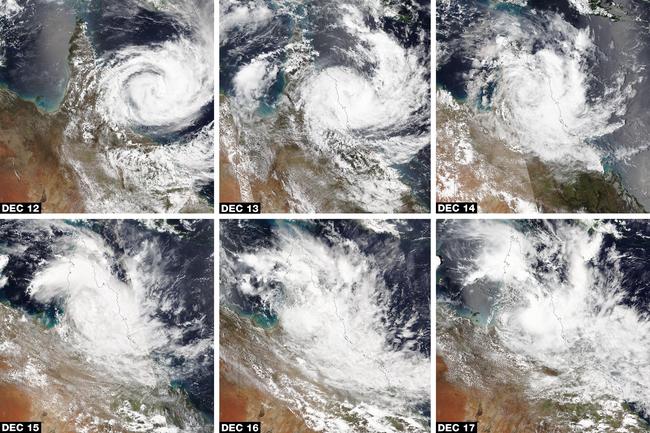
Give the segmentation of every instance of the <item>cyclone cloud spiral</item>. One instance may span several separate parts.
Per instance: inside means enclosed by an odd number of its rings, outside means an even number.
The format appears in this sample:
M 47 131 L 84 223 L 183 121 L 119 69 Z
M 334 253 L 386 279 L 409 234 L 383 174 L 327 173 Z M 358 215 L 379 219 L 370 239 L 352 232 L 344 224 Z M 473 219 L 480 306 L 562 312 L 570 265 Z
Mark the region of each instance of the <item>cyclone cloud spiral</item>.
M 260 201 L 265 209 L 286 212 L 383 212 L 392 211 L 407 212 L 426 211 L 430 206 L 430 27 L 430 3 L 422 0 L 394 1 L 347 0 L 337 3 L 337 8 L 322 0 L 307 3 L 291 0 L 268 4 L 260 1 L 231 0 L 220 3 L 221 30 L 220 47 L 221 172 L 225 180 L 221 185 L 222 196 L 245 201 Z
M 213 84 L 212 63 L 206 60 L 210 49 L 185 38 L 181 38 L 176 41 L 166 42 L 156 47 L 129 47 L 113 55 L 105 62 L 100 83 L 101 110 L 107 121 L 123 127 L 139 128 L 165 133 L 178 131 L 190 126 L 199 118 L 204 107 L 213 101 Z
M 211 212 L 214 200 L 214 2 L 210 0 L 183 0 L 171 2 L 158 0 L 58 1 L 45 0 L 15 1 L 0 2 L 0 117 L 7 119 L 0 127 L 0 155 L 12 155 L 12 158 L 0 158 L 0 201 L 21 202 L 43 202 L 43 212 Z
M 620 2 L 575 0 L 539 1 L 451 1 L 437 2 L 437 169 L 437 200 L 442 201 L 475 201 L 485 212 L 642 212 L 650 206 L 648 183 L 645 171 L 648 155 L 648 59 L 650 10 L 644 1 L 626 0 Z
M 213 433 L 214 380 L 213 335 L 213 223 L 207 220 L 162 221 L 108 220 L 50 220 L 28 221 L 0 221 L 0 301 L 0 357 L 4 366 L 0 373 L 0 399 L 2 420 L 22 418 L 42 420 L 44 431 L 95 432 L 116 430 L 126 433 Z

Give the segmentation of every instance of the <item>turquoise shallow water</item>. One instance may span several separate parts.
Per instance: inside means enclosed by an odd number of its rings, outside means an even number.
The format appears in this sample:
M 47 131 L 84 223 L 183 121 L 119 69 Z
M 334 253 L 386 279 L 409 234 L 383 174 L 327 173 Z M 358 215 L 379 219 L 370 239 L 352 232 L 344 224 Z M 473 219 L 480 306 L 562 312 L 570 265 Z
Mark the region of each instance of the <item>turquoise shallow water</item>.
M 191 393 L 191 387 L 186 381 L 179 379 L 172 379 L 169 385 L 172 390 L 179 391 L 188 396 L 194 405 L 194 403 L 190 397 Z M 207 423 L 214 423 L 214 414 L 205 411 L 200 409 L 199 407 L 195 407 Z
M 239 316 L 250 319 L 253 324 L 264 329 L 270 329 L 276 326 L 279 321 L 278 317 L 267 311 L 248 312 L 234 306 L 232 307 Z
M 263 116 L 268 116 L 274 114 L 276 109 L 276 104 L 284 90 L 286 83 L 285 77 L 283 71 L 280 71 L 277 76 L 275 81 L 261 101 L 258 109 L 258 113 Z
M 255 325 L 263 328 L 268 329 L 272 328 L 277 325 L 278 321 L 277 317 L 273 315 L 265 313 L 254 313 L 251 317 L 251 319 Z
M 14 93 L 21 99 L 25 101 L 31 102 L 41 110 L 50 113 L 56 112 L 63 101 L 65 90 L 65 86 L 63 86 L 64 91 L 57 92 L 53 88 L 50 96 L 46 96 L 38 94 L 27 93 L 18 91 L 5 82 L 0 82 L 0 88 L 6 89 Z
M 20 309 L 27 315 L 36 318 L 39 323 L 48 329 L 52 329 L 60 323 L 59 319 L 63 313 L 63 311 L 59 306 L 51 305 L 44 306 L 32 305 L 20 306 Z M 2 295 L 2 291 L 0 291 L 0 302 L 15 308 L 16 306 L 6 297 Z
M 523 6 L 518 5 L 510 3 L 498 3 L 493 7 L 497 10 L 507 12 L 514 15 L 521 14 L 524 10 L 525 12 L 525 7 Z

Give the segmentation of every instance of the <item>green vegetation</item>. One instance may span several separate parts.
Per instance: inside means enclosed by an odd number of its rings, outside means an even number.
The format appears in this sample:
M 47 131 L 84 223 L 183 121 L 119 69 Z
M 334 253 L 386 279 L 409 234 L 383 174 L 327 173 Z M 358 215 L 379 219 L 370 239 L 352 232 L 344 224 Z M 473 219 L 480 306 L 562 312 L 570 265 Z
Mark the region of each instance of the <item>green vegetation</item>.
M 601 1 L 599 0 L 589 0 L 589 5 L 592 10 L 596 10 L 598 7 L 602 7 L 601 5 Z
M 403 423 L 398 419 L 393 417 L 388 417 L 386 418 L 389 422 L 396 430 L 401 431 L 405 431 L 405 427 Z
M 398 20 L 402 22 L 407 24 L 411 23 L 412 19 L 411 15 L 398 15 Z
M 577 423 L 584 420 L 590 420 L 598 425 L 606 426 L 606 431 L 613 431 L 622 427 L 624 419 L 627 413 L 635 413 L 633 409 L 626 403 L 621 404 L 620 410 L 610 411 L 605 411 L 599 402 L 585 403 L 562 402 L 550 399 L 544 399 L 539 402 L 540 408 L 547 417 L 554 417 L 560 415 L 564 417 L 572 423 Z M 642 428 L 631 425 L 626 425 L 626 432 L 631 433 L 640 433 L 646 431 Z M 575 396 L 567 395 L 562 397 L 570 401 Z
M 536 201 L 545 211 L 553 211 L 564 210 L 570 212 L 589 212 L 593 213 L 604 212 L 615 212 L 619 213 L 630 212 L 644 212 L 642 205 L 625 191 L 618 176 L 613 173 L 582 172 L 573 178 L 565 180 L 561 180 L 551 172 L 550 168 L 535 158 L 527 163 L 528 171 Z

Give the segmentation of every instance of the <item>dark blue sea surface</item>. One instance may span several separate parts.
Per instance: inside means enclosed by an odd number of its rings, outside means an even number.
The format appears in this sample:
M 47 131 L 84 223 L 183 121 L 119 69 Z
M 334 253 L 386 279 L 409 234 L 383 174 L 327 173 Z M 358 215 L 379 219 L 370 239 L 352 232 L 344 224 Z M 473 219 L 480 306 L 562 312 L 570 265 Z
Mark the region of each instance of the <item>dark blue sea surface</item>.
M 292 33 L 292 19 L 289 15 L 275 14 L 269 22 L 252 30 L 248 28 L 236 27 L 228 31 L 227 36 L 219 40 L 220 60 L 219 74 L 220 91 L 230 95 L 234 95 L 233 79 L 242 66 L 248 64 L 260 54 L 274 51 L 290 42 Z
M 92 0 L 85 5 L 80 5 L 80 12 L 88 26 L 89 34 L 93 41 L 93 45 L 99 56 L 131 46 L 149 46 L 178 38 L 180 35 L 189 36 L 189 30 L 172 15 L 161 11 L 145 9 L 137 2 L 131 0 L 121 1 Z
M 287 126 L 286 117 L 293 119 L 296 113 L 301 113 L 309 96 L 305 93 L 313 79 L 329 68 L 343 68 L 368 81 L 378 80 L 379 68 L 384 67 L 373 41 L 363 32 L 382 33 L 398 44 L 411 59 L 416 55 L 419 65 L 411 76 L 395 79 L 422 80 L 422 89 L 418 96 L 429 91 L 431 54 L 431 3 L 423 0 L 384 0 L 382 4 L 397 14 L 388 16 L 376 12 L 382 9 L 354 0 L 337 3 L 323 0 L 309 0 L 304 2 L 282 1 L 245 2 L 221 2 L 220 72 L 220 93 L 238 103 L 233 106 L 235 118 L 242 110 L 242 143 L 247 144 L 246 137 L 251 136 L 250 146 L 244 146 L 254 164 L 270 157 L 251 148 L 263 137 L 272 135 L 267 144 L 272 147 L 284 142 L 297 144 L 302 152 L 319 166 L 326 152 L 334 153 L 333 162 L 313 174 L 327 176 L 326 182 L 331 183 L 332 179 L 343 180 L 330 188 L 353 189 L 345 185 L 355 176 L 369 179 L 390 166 L 390 176 L 398 175 L 401 184 L 408 187 L 398 206 L 405 212 L 430 208 L 431 194 L 430 169 L 430 98 L 424 96 L 400 124 L 357 126 L 351 131 L 326 131 L 317 147 L 311 141 L 315 136 L 308 131 L 313 125 L 299 115 L 291 127 Z M 236 93 L 236 75 L 253 62 L 265 62 L 264 81 L 257 83 L 261 92 L 252 103 Z M 422 145 L 411 154 L 394 163 L 396 153 L 385 149 L 385 140 L 390 140 L 390 146 L 411 148 L 415 139 Z M 253 9 L 264 18 L 234 23 L 235 10 L 242 7 Z M 337 205 L 348 209 L 366 209 L 371 206 L 355 199 Z M 310 192 L 295 201 L 302 205 L 322 198 Z M 292 179 L 298 163 L 291 160 L 285 169 L 280 163 L 278 171 L 287 171 Z M 372 147 L 367 159 L 360 157 L 360 146 Z M 341 167 L 351 162 L 353 168 L 345 174 Z M 376 162 L 385 160 L 388 153 L 391 159 L 385 166 Z M 359 142 L 359 146 L 352 148 L 350 144 Z M 296 63 L 301 70 L 294 72 Z
M 468 73 L 472 70 L 475 57 L 473 50 L 479 48 L 465 45 L 463 38 L 472 31 L 474 27 L 496 19 L 502 14 L 506 14 L 520 17 L 523 29 L 533 26 L 549 26 L 548 17 L 538 12 L 552 12 L 560 14 L 564 20 L 577 28 L 585 28 L 593 18 L 582 16 L 569 4 L 568 0 L 536 0 L 528 1 L 525 7 L 503 2 L 484 0 L 458 0 L 449 3 L 443 2 L 438 3 L 438 12 L 436 16 L 437 30 L 436 39 L 443 48 L 444 55 L 439 60 L 436 66 L 437 72 L 437 85 L 447 90 L 457 99 L 464 100 L 467 96 L 467 83 Z M 486 34 L 485 38 L 493 38 L 494 34 Z M 542 45 L 537 45 L 537 49 L 547 48 Z M 531 38 L 534 37 L 531 30 Z
M 599 258 L 599 262 L 595 265 L 603 271 L 611 268 L 612 264 L 606 255 L 612 247 L 622 256 L 617 262 L 623 275 L 622 286 L 623 303 L 634 308 L 650 320 L 650 265 L 650 222 L 641 220 L 627 220 L 623 222 L 609 221 L 620 229 L 623 235 L 619 238 L 611 234 L 606 234 Z
M 189 226 L 178 220 L 167 220 L 177 233 L 144 230 L 138 222 L 126 220 L 119 223 L 117 227 L 106 224 L 96 224 L 93 229 L 101 234 L 116 251 L 123 251 L 129 255 L 136 254 L 143 240 L 151 238 L 156 240 L 160 255 L 164 260 L 158 264 L 163 277 L 156 286 L 149 288 L 149 295 L 155 299 L 164 299 L 171 303 L 171 308 L 159 309 L 155 317 L 170 328 L 183 329 L 182 344 L 189 345 L 213 336 L 214 320 L 214 295 L 213 264 L 214 245 L 213 224 L 211 220 L 195 220 Z M 212 348 L 201 353 L 199 361 L 186 366 L 186 360 L 173 352 L 160 354 L 161 358 L 171 361 L 175 374 L 175 381 L 182 384 L 191 401 L 201 412 L 212 416 L 214 401 L 214 361 Z M 198 328 L 185 328 L 184 324 L 190 323 L 198 318 L 202 318 L 204 326 Z

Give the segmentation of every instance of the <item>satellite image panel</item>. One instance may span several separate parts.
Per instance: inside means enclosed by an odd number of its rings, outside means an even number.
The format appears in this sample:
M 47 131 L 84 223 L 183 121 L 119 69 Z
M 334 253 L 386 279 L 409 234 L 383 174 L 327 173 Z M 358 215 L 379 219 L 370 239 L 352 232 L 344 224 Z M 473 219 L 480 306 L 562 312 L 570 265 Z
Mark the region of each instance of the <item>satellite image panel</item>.
M 219 335 L 220 422 L 261 422 L 261 430 L 282 433 L 396 433 L 401 432 L 422 433 L 431 431 L 430 292 L 430 222 L 426 220 L 317 220 L 230 220 L 221 222 Z
M 42 422 L 42 432 L 109 433 L 214 433 L 214 225 L 210 220 L 84 220 L 32 220 L 10 221 L 0 221 L 0 422 Z
M 496 432 L 505 433 L 535 432 L 540 433 L 638 433 L 650 431 L 650 277 L 647 269 L 650 258 L 650 221 L 642 220 L 445 220 L 438 222 L 436 230 L 436 421 L 478 421 L 478 433 Z
M 0 186 L 0 203 L 42 203 L 43 212 L 144 213 L 210 212 L 213 208 L 214 186 L 214 20 L 214 3 L 210 0 L 57 0 L 0 0 Z
M 220 112 L 220 202 L 261 202 L 263 212 L 368 212 L 372 213 L 409 212 L 427 212 L 430 208 L 430 106 L 430 48 L 431 5 L 429 1 L 419 0 L 320 0 L 298 1 L 227 0 L 220 2 Z
M 436 201 L 478 202 L 480 212 L 643 212 L 650 208 L 649 170 L 650 166 L 650 111 L 647 106 L 650 51 L 650 9 L 646 0 L 442 0 L 437 2 L 436 117 L 437 142 Z

